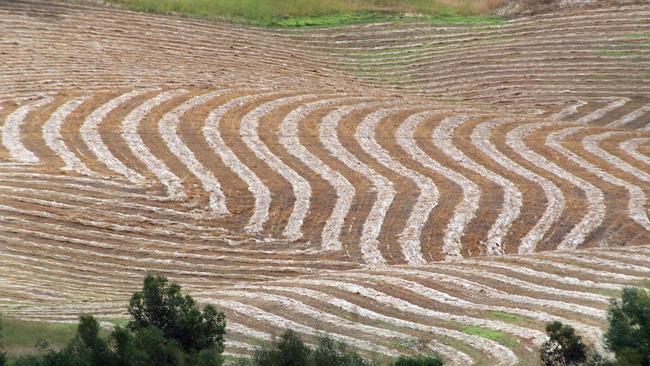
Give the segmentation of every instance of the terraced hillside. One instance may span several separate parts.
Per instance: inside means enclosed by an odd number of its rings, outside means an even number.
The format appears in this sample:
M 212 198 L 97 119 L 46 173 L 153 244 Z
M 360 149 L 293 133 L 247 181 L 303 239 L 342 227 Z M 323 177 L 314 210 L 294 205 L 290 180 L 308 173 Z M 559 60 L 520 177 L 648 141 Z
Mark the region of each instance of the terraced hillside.
M 38 1 L 0 2 L 0 282 L 0 313 L 23 318 L 64 321 L 88 311 L 109 318 L 124 314 L 123 303 L 148 270 L 168 274 L 200 299 L 217 304 L 228 313 L 228 354 L 249 354 L 257 343 L 288 326 L 309 337 L 325 331 L 365 352 L 386 356 L 417 351 L 439 352 L 453 365 L 535 364 L 545 321 L 557 319 L 572 325 L 594 343 L 600 338 L 608 301 L 622 286 L 642 283 L 650 271 L 650 225 L 647 196 L 650 191 L 650 96 L 642 79 L 650 60 L 638 35 L 648 31 L 650 6 L 634 6 L 518 19 L 484 29 L 406 25 L 370 25 L 331 30 L 280 31 L 132 13 L 106 8 Z M 599 37 L 612 41 L 628 38 L 636 46 L 634 57 L 584 56 L 603 45 Z M 501 34 L 513 38 L 482 49 L 477 40 Z M 425 39 L 428 46 L 411 58 L 406 51 Z M 370 52 L 368 60 L 348 59 L 349 52 Z M 580 70 L 592 70 L 594 82 L 581 78 Z M 440 78 L 446 69 L 455 85 L 451 87 Z M 527 73 L 540 73 L 533 83 Z M 564 30 L 566 38 L 548 30 Z

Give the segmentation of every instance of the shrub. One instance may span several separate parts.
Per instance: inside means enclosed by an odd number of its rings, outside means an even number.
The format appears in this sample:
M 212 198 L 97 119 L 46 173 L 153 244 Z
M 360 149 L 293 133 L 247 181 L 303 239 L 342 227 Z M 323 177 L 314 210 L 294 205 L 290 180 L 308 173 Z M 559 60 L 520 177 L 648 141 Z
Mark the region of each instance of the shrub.
M 312 365 L 317 366 L 327 366 L 331 365 L 344 366 L 371 366 L 370 362 L 366 361 L 357 353 L 353 350 L 349 349 L 345 343 L 334 341 L 332 338 L 325 336 L 319 338 L 317 349 L 312 354 Z
M 565 325 L 560 322 L 555 321 L 546 325 L 546 332 L 549 338 L 542 346 L 540 357 L 543 365 L 548 366 L 564 366 L 579 365 L 587 360 L 587 349 L 580 336 L 576 335 L 574 330 L 571 326 Z
M 310 355 L 311 351 L 294 331 L 290 330 L 286 330 L 277 341 L 270 345 L 263 346 L 254 353 L 252 362 L 256 366 L 306 366 Z
M 90 353 L 91 364 L 99 366 L 108 365 L 113 365 L 113 357 L 106 341 L 99 336 L 99 324 L 96 319 L 92 316 L 85 315 L 80 317 L 80 322 L 78 327 L 77 336 L 81 342 L 81 343 L 87 350 L 83 350 Z
M 155 365 L 164 366 L 185 365 L 186 358 L 179 344 L 173 339 L 166 338 L 164 333 L 156 327 L 150 326 L 151 327 L 141 328 L 136 331 L 133 340 L 135 349 L 140 353 L 139 357 L 144 361 L 144 365 Z
M 134 293 L 130 301 L 128 310 L 132 318 L 128 325 L 129 329 L 134 331 L 153 326 L 161 330 L 167 338 L 176 340 L 184 351 L 193 353 L 209 348 L 218 353 L 222 353 L 224 348 L 224 338 L 226 323 L 224 314 L 218 311 L 213 306 L 207 305 L 202 311 L 191 296 L 183 296 L 179 285 L 170 282 L 163 276 L 148 275 L 144 280 L 143 291 Z
M 629 365 L 650 366 L 650 291 L 646 289 L 630 287 L 623 289 L 621 299 L 619 300 L 613 300 L 608 311 L 608 315 L 609 327 L 604 337 L 607 348 L 615 354 L 618 365 L 625 366 Z
M 0 316 L 0 366 L 5 366 L 5 365 L 7 362 L 7 358 L 5 353 L 1 350 L 2 346 L 2 319 Z
M 616 366 L 616 363 L 610 360 L 605 358 L 597 352 L 593 350 L 591 350 L 587 356 L 587 360 L 580 366 Z
M 254 353 L 251 362 L 254 366 L 330 366 L 334 365 L 339 366 L 372 366 L 374 364 L 365 360 L 357 353 L 342 342 L 337 342 L 330 337 L 324 336 L 319 338 L 317 348 L 313 350 L 306 346 L 299 336 L 293 330 L 286 330 L 276 342 L 262 346 Z M 238 365 L 246 365 L 251 364 L 246 360 L 240 360 Z
M 415 357 L 407 356 L 400 356 L 393 364 L 393 366 L 442 366 L 443 362 L 440 357 L 436 356 L 413 356 Z

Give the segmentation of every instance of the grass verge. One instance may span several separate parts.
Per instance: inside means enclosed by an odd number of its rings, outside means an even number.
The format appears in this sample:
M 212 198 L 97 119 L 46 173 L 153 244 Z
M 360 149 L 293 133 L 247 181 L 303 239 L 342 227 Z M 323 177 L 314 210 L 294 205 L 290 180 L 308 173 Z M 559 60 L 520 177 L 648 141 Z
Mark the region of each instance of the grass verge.
M 222 19 L 256 25 L 282 27 L 295 27 L 318 26 L 322 27 L 384 22 L 393 22 L 416 21 L 440 24 L 476 25 L 495 24 L 502 22 L 504 18 L 488 15 L 503 0 L 329 0 L 324 1 L 306 0 L 131 0 L 106 0 L 106 2 L 119 5 L 131 10 L 165 14 L 176 14 L 207 19 Z
M 11 356 L 18 356 L 26 354 L 33 353 L 36 343 L 43 340 L 47 342 L 52 349 L 59 349 L 67 344 L 72 337 L 76 334 L 77 327 L 77 323 L 52 323 L 20 320 L 2 317 L 2 329 L 0 330 L 1 340 L 4 350 Z
M 630 34 L 625 37 L 625 38 L 632 39 L 650 39 L 650 33 L 639 33 L 637 34 Z
M 486 315 L 489 319 L 502 321 L 515 324 L 518 324 L 522 323 L 523 319 L 521 316 L 515 314 L 499 311 L 491 311 Z
M 495 341 L 509 348 L 515 348 L 518 343 L 516 339 L 512 336 L 506 334 L 502 332 L 490 329 L 480 327 L 476 326 L 469 326 L 462 328 L 463 332 L 468 334 L 477 336 L 491 340 Z
M 5 317 L 2 317 L 0 323 L 0 349 L 7 352 L 9 356 L 14 357 L 29 354 L 34 354 L 36 344 L 45 341 L 50 349 L 58 350 L 67 345 L 70 340 L 76 335 L 78 322 L 68 323 L 57 323 L 33 321 L 28 321 Z M 98 320 L 112 323 L 115 325 L 126 326 L 128 319 L 124 318 L 107 318 Z M 110 332 L 103 328 L 100 333 L 105 336 Z

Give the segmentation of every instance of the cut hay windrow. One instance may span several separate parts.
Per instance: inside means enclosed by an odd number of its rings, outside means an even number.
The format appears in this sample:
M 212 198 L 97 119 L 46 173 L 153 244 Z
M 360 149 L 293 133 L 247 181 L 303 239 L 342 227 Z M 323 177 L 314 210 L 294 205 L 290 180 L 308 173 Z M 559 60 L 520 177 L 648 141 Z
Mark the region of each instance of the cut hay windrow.
M 487 235 L 486 245 L 484 249 L 487 255 L 499 255 L 504 253 L 502 242 L 514 220 L 519 216 L 522 204 L 521 193 L 513 183 L 507 179 L 487 169 L 467 156 L 452 143 L 451 137 L 455 129 L 467 121 L 469 117 L 463 116 L 456 118 L 451 118 L 443 120 L 435 129 L 433 133 L 434 144 L 442 149 L 442 151 L 465 168 L 473 171 L 500 186 L 504 192 L 504 199 L 503 206 L 493 225 Z M 477 136 L 473 135 L 473 140 L 476 140 Z
M 99 131 L 99 127 L 105 119 L 110 113 L 121 105 L 139 96 L 152 91 L 153 90 L 134 90 L 121 95 L 100 106 L 89 115 L 85 120 L 80 130 L 81 137 L 90 150 L 95 154 L 96 158 L 104 164 L 111 170 L 126 177 L 130 181 L 136 183 L 144 183 L 144 177 L 126 166 L 113 155 L 104 143 Z M 87 171 L 80 166 L 81 170 L 77 172 L 81 174 Z
M 64 169 L 79 172 L 83 175 L 92 176 L 93 174 L 77 156 L 71 151 L 67 147 L 62 138 L 61 129 L 65 119 L 70 114 L 84 102 L 89 97 L 79 97 L 67 102 L 57 110 L 43 126 L 42 131 L 47 146 L 54 151 L 61 159 L 65 165 Z
M 629 113 L 617 120 L 611 122 L 607 124 L 607 127 L 613 128 L 617 128 L 624 127 L 627 125 L 632 123 L 646 115 L 650 112 L 650 104 L 647 104 Z
M 47 97 L 32 102 L 19 108 L 6 118 L 1 131 L 3 147 L 9 152 L 10 159 L 19 163 L 30 164 L 37 164 L 39 160 L 34 153 L 25 148 L 22 142 L 21 127 L 29 113 L 52 102 L 53 98 Z
M 642 154 L 639 150 L 640 145 L 646 145 L 650 142 L 650 138 L 635 138 L 623 142 L 619 145 L 621 149 L 625 152 L 630 156 L 635 159 L 646 164 L 646 165 L 650 167 L 650 156 Z
M 606 172 L 583 159 L 578 155 L 570 151 L 562 146 L 562 141 L 568 136 L 584 129 L 584 127 L 570 127 L 548 135 L 547 144 L 573 162 L 589 172 L 596 175 L 606 182 L 623 187 L 627 190 L 629 195 L 628 210 L 628 214 L 632 220 L 636 222 L 646 230 L 650 230 L 650 223 L 645 208 L 646 198 L 645 194 L 641 188 L 628 182 L 614 176 Z M 592 193 L 602 199 L 603 192 L 599 190 L 590 192 L 588 194 Z
M 640 181 L 647 183 L 650 183 L 650 173 L 641 170 L 631 165 L 620 158 L 606 151 L 606 150 L 599 146 L 599 143 L 608 138 L 621 134 L 620 132 L 611 131 L 589 136 L 584 138 L 582 144 L 586 150 L 610 164 L 613 168 L 621 170 L 627 173 Z
M 422 254 L 420 240 L 422 229 L 428 220 L 431 212 L 438 203 L 439 195 L 438 189 L 433 181 L 427 177 L 407 168 L 398 161 L 392 158 L 388 151 L 387 151 L 378 144 L 375 138 L 376 134 L 382 115 L 372 114 L 365 117 L 357 129 L 356 137 L 360 145 L 366 152 L 383 165 L 399 174 L 412 180 L 419 189 L 418 197 L 407 220 L 404 230 L 400 234 L 399 239 L 402 253 L 407 263 L 412 264 L 422 264 L 426 262 Z
M 527 266 L 518 265 L 516 262 L 501 263 L 494 261 L 485 261 L 473 260 L 473 263 L 483 267 L 487 267 L 493 269 L 498 269 L 514 273 L 525 276 L 532 281 L 543 281 L 552 282 L 579 287 L 585 287 L 591 289 L 597 289 L 620 290 L 623 286 L 619 284 L 597 281 L 599 282 L 568 276 L 570 275 L 560 275 L 534 269 Z M 582 298 L 589 299 L 601 302 L 608 300 L 604 295 L 586 294 L 579 292 L 574 293 Z M 511 278 L 511 276 L 506 277 Z M 516 258 L 520 259 L 521 257 Z
M 520 149 L 520 153 L 524 152 L 524 158 L 526 158 L 533 164 L 567 181 L 583 190 L 586 194 L 588 202 L 588 210 L 579 223 L 566 235 L 558 246 L 559 249 L 566 249 L 575 248 L 586 240 L 587 235 L 601 225 L 605 215 L 605 209 L 603 193 L 590 183 L 572 174 L 555 163 L 527 148 L 528 149 Z M 518 127 L 510 132 L 509 134 L 515 138 L 521 140 L 535 131 L 545 127 L 553 126 L 556 123 L 551 123 L 542 124 L 531 124 Z M 521 147 L 525 146 L 523 141 Z
M 534 252 L 538 244 L 553 224 L 559 220 L 565 208 L 565 200 L 562 191 L 548 179 L 525 168 L 511 160 L 498 151 L 496 147 L 489 142 L 489 134 L 491 129 L 496 128 L 499 124 L 512 122 L 499 122 L 497 121 L 494 126 L 486 127 L 490 129 L 484 133 L 488 136 L 486 143 L 492 151 L 496 161 L 520 175 L 541 186 L 545 194 L 547 206 L 542 216 L 537 223 L 526 235 L 521 241 L 518 251 L 519 254 L 525 254 Z M 515 128 L 506 135 L 506 144 L 528 161 L 536 160 L 542 162 L 539 155 L 528 149 L 523 140 L 527 132 L 525 129 Z
M 598 280 L 599 284 L 601 278 L 603 282 L 606 279 L 611 282 L 620 282 L 624 285 L 628 285 L 633 282 L 642 280 L 643 277 L 636 276 L 618 272 L 613 272 L 611 268 L 603 267 L 605 268 L 595 269 L 579 266 L 573 263 L 570 264 L 562 261 L 554 262 L 542 258 L 522 257 L 518 257 L 517 260 L 525 264 L 543 265 L 555 268 L 562 271 L 575 272 L 580 275 L 586 275 L 591 277 L 594 281 Z
M 171 278 L 202 303 L 213 303 L 228 314 L 226 355 L 251 356 L 260 341 L 271 341 L 288 326 L 295 329 L 311 346 L 325 332 L 370 357 L 437 352 L 450 365 L 532 364 L 537 357 L 547 321 L 557 320 L 569 325 L 596 347 L 605 327 L 608 302 L 625 286 L 639 286 L 650 273 L 650 222 L 646 202 L 650 180 L 650 140 L 648 119 L 650 6 L 646 4 L 573 10 L 473 24 L 431 24 L 426 20 L 294 29 L 283 29 L 133 12 L 91 4 L 36 0 L 0 2 L 4 41 L 0 45 L 0 284 L 7 290 L 0 295 L 1 314 L 36 321 L 70 322 L 87 313 L 106 319 L 127 317 L 125 305 L 145 273 L 156 272 Z
M 244 116 L 241 121 L 240 134 L 242 139 L 249 148 L 254 152 L 256 156 L 267 164 L 291 184 L 295 199 L 294 206 L 289 217 L 282 235 L 289 240 L 294 241 L 299 239 L 303 236 L 302 229 L 302 224 L 310 208 L 311 188 L 310 184 L 296 172 L 283 163 L 282 160 L 272 153 L 260 138 L 258 132 L 261 120 L 266 114 L 270 114 L 273 110 L 290 103 L 303 101 L 314 96 L 307 94 L 277 99 L 259 106 Z
M 221 185 L 211 172 L 206 169 L 197 159 L 194 154 L 183 142 L 177 133 L 178 125 L 183 114 L 189 110 L 207 102 L 223 94 L 228 92 L 228 90 L 211 92 L 191 98 L 180 106 L 163 116 L 159 123 L 159 133 L 169 148 L 200 181 L 204 189 L 210 195 L 209 202 L 210 207 L 216 215 L 224 215 L 229 213 L 225 203 L 225 197 L 221 189 Z
M 128 114 L 122 123 L 122 137 L 135 156 L 137 156 L 158 179 L 165 187 L 169 199 L 176 200 L 184 199 L 186 193 L 179 178 L 160 160 L 150 151 L 142 139 L 138 130 L 141 122 L 152 109 L 159 105 L 176 97 L 182 96 L 186 94 L 186 90 L 181 89 L 163 92 L 146 101 Z
M 255 196 L 255 204 L 254 211 L 249 220 L 246 229 L 250 232 L 260 232 L 265 222 L 268 218 L 268 213 L 271 201 L 271 193 L 269 189 L 255 174 L 252 170 L 242 163 L 233 151 L 225 143 L 220 133 L 220 122 L 224 115 L 233 109 L 240 107 L 250 101 L 254 100 L 255 96 L 244 96 L 233 100 L 211 111 L 206 120 L 203 129 L 203 133 L 206 140 L 223 162 L 241 178 L 247 184 L 250 191 Z
M 473 219 L 478 208 L 478 204 L 481 194 L 480 190 L 476 184 L 461 174 L 442 165 L 433 159 L 418 147 L 414 137 L 415 131 L 420 123 L 426 118 L 431 116 L 431 113 L 424 112 L 420 114 L 415 114 L 406 119 L 400 127 L 398 131 L 397 139 L 400 145 L 412 158 L 425 167 L 443 175 L 448 179 L 461 187 L 463 191 L 463 200 L 456 206 L 454 216 L 450 221 L 445 232 L 443 250 L 446 258 L 452 260 L 462 258 L 462 248 L 461 239 L 465 226 Z
M 355 188 L 344 176 L 324 163 L 305 146 L 299 140 L 299 130 L 300 124 L 308 114 L 326 106 L 341 102 L 341 99 L 331 99 L 307 104 L 292 111 L 283 120 L 279 139 L 281 144 L 293 155 L 333 186 L 336 192 L 337 199 L 333 209 L 323 229 L 321 247 L 325 250 L 340 250 L 342 246 L 340 236 L 346 216 L 355 197 Z
M 579 108 L 583 107 L 584 105 L 589 104 L 585 101 L 579 100 L 574 103 L 570 104 L 560 111 L 550 116 L 550 119 L 554 121 L 558 121 L 566 119 L 566 118 L 576 114 Z
M 354 273 L 355 277 L 371 280 L 380 281 L 385 284 L 390 284 L 402 288 L 407 289 L 415 295 L 454 306 L 459 308 L 472 309 L 484 311 L 501 311 L 507 313 L 516 314 L 524 316 L 544 322 L 550 319 L 556 319 L 573 326 L 595 342 L 599 340 L 602 335 L 602 331 L 598 328 L 574 321 L 561 317 L 556 317 L 550 314 L 542 312 L 532 311 L 504 306 L 500 306 L 477 304 L 450 296 L 445 293 L 435 290 L 416 282 L 410 281 L 395 277 L 359 274 Z M 522 331 L 519 326 L 508 332 L 510 333 Z M 598 317 L 606 316 L 603 311 Z M 523 331 L 532 335 L 534 332 L 527 331 Z
M 358 315 L 375 321 L 379 321 L 399 327 L 435 334 L 453 339 L 459 340 L 488 354 L 499 354 L 511 360 L 511 353 L 498 344 L 454 330 L 424 324 L 396 317 L 383 314 L 360 306 L 356 304 L 341 298 L 329 296 L 326 292 L 320 291 L 316 291 L 312 289 L 298 286 L 287 287 L 275 286 L 264 287 L 276 291 L 293 293 L 327 303 L 346 312 Z M 490 345 L 496 345 L 501 349 L 495 350 L 491 350 Z M 458 355 L 462 358 L 467 358 L 455 349 L 454 353 Z M 303 283 L 307 285 L 312 284 L 319 285 L 319 283 L 311 281 Z M 256 287 L 245 286 L 242 288 L 250 288 L 255 289 Z
M 480 292 L 482 296 L 486 297 L 492 300 L 506 300 L 523 305 L 530 305 L 547 309 L 554 309 L 597 317 L 605 315 L 603 311 L 592 307 L 585 306 L 554 300 L 546 300 L 548 294 L 538 294 L 541 298 L 508 293 L 504 290 L 492 287 L 468 280 L 458 275 L 464 272 L 461 270 L 451 268 L 451 272 L 456 274 L 452 275 L 430 271 L 403 269 L 395 270 L 396 274 L 418 276 L 428 279 L 447 282 L 463 288 L 469 289 Z
M 364 224 L 360 238 L 359 246 L 365 263 L 371 266 L 385 266 L 385 259 L 379 250 L 377 238 L 380 232 L 387 211 L 395 194 L 392 183 L 359 160 L 359 159 L 342 145 L 337 136 L 337 128 L 342 119 L 356 109 L 361 109 L 369 105 L 361 104 L 353 107 L 342 107 L 326 115 L 323 119 L 320 128 L 320 139 L 332 155 L 350 168 L 362 174 L 374 184 L 376 192 L 376 197 Z
M 419 324 L 381 314 L 361 307 L 355 304 L 339 298 L 330 297 L 326 293 L 302 287 L 288 287 L 277 285 L 262 286 L 250 285 L 236 287 L 248 290 L 266 290 L 275 292 L 292 294 L 306 297 L 318 301 L 327 303 L 339 309 L 349 313 L 356 314 L 375 321 L 379 321 L 408 329 L 413 329 L 423 331 L 427 331 L 431 328 Z M 466 362 L 471 359 L 468 355 L 451 347 L 433 340 L 430 344 L 433 350 L 442 350 L 442 355 L 460 365 L 458 361 L 462 360 Z
M 292 329 L 300 333 L 314 336 L 318 336 L 321 332 L 313 328 L 265 311 L 253 306 L 232 300 L 210 299 L 209 301 L 215 304 L 256 319 L 259 321 L 269 323 L 277 328 Z M 327 334 L 334 339 L 345 342 L 357 348 L 375 353 L 380 353 L 387 356 L 393 357 L 397 356 L 397 352 L 384 346 L 374 344 L 367 341 L 332 332 Z
M 611 111 L 624 106 L 629 100 L 628 98 L 617 98 L 619 99 L 614 99 L 604 107 L 595 111 L 590 114 L 583 117 L 577 120 L 576 122 L 585 124 L 590 123 L 596 120 L 602 118 L 606 114 Z

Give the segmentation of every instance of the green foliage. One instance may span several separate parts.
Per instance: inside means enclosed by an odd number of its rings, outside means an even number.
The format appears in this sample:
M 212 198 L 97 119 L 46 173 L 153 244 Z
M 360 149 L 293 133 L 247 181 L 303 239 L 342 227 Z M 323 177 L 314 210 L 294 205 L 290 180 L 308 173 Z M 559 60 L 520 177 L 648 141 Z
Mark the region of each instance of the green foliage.
M 312 361 L 311 365 L 316 366 L 327 366 L 331 365 L 344 366 L 370 366 L 371 364 L 363 359 L 359 354 L 349 349 L 345 343 L 341 342 L 335 342 L 332 338 L 324 336 L 324 337 L 319 338 L 317 349 L 312 354 Z
M 126 366 L 147 366 L 151 365 L 164 366 L 219 366 L 223 362 L 220 353 L 213 348 L 207 348 L 195 353 L 188 353 L 183 350 L 176 340 L 165 337 L 165 334 L 159 329 L 153 326 L 149 326 L 132 332 L 125 328 L 117 327 L 111 335 L 115 345 L 114 350 L 114 355 L 115 365 Z
M 577 335 L 571 326 L 565 325 L 560 322 L 555 321 L 547 324 L 546 328 L 546 332 L 549 338 L 542 346 L 540 358 L 544 366 L 563 366 L 580 365 L 587 360 L 587 348 L 582 341 L 581 337 Z
M 57 350 L 63 349 L 76 334 L 77 324 L 71 323 L 52 323 L 20 320 L 6 317 L 3 320 L 3 342 L 4 349 L 10 358 L 21 355 L 33 352 L 35 344 L 42 343 L 46 340 L 48 344 L 46 348 L 51 348 Z
M 520 323 L 524 320 L 521 316 L 514 314 L 506 312 L 500 311 L 490 311 L 487 315 L 489 319 L 496 320 L 498 320 L 516 324 Z
M 294 331 L 290 330 L 286 330 L 277 341 L 270 345 L 263 346 L 256 351 L 253 356 L 253 364 L 256 366 L 306 366 L 309 359 L 311 351 Z
M 167 339 L 161 330 L 153 326 L 151 327 L 141 328 L 136 331 L 134 337 L 134 348 L 138 351 L 142 365 L 186 365 L 185 356 L 178 343 L 172 339 Z
M 401 356 L 391 365 L 396 366 L 443 366 L 443 361 L 437 356 L 419 356 L 411 357 L 405 356 Z
M 2 318 L 0 318 L 0 366 L 4 366 L 7 362 L 7 358 L 6 355 L 2 350 Z
M 477 326 L 467 326 L 462 328 L 462 331 L 465 333 L 478 336 L 498 342 L 508 347 L 512 347 L 516 346 L 517 341 L 512 337 L 500 331 L 485 328 Z
M 37 355 L 31 355 L 20 357 L 14 362 L 15 366 L 93 366 L 105 365 L 107 364 L 93 363 L 95 360 L 92 350 L 86 345 L 78 333 L 68 344 L 65 348 L 60 351 L 48 350 L 45 354 Z
M 317 26 L 325 27 L 330 26 L 338 26 L 356 24 L 391 22 L 427 22 L 433 24 L 458 25 L 493 24 L 497 24 L 503 21 L 503 18 L 494 16 L 464 15 L 425 15 L 417 16 L 388 12 L 360 12 L 358 13 L 350 13 L 330 15 L 310 16 L 295 16 L 269 19 L 265 25 L 271 26 L 292 27 Z
M 128 310 L 132 318 L 128 325 L 129 329 L 135 331 L 146 328 L 155 327 L 161 330 L 166 338 L 174 339 L 186 352 L 194 353 L 206 349 L 212 349 L 220 353 L 224 350 L 224 338 L 226 323 L 224 314 L 217 311 L 213 306 L 207 305 L 202 311 L 191 296 L 183 296 L 179 285 L 170 282 L 163 276 L 147 275 L 144 281 L 143 291 L 134 293 L 131 299 Z
M 254 354 L 251 361 L 252 365 L 257 366 L 329 366 L 333 365 L 340 366 L 371 366 L 375 364 L 365 360 L 357 353 L 342 342 L 336 342 L 332 338 L 325 336 L 319 338 L 317 348 L 313 350 L 306 346 L 300 337 L 293 330 L 286 330 L 275 342 L 260 347 Z M 247 365 L 246 361 L 240 361 L 239 365 Z
M 587 360 L 580 366 L 616 366 L 616 363 L 612 361 L 605 358 L 597 352 L 593 350 L 591 350 L 587 356 Z
M 113 363 L 112 359 L 113 357 L 106 341 L 99 336 L 99 324 L 96 319 L 92 316 L 85 315 L 80 317 L 80 324 L 79 322 L 77 337 L 81 340 L 83 345 L 90 351 L 92 363 L 94 365 L 112 365 Z
M 650 39 L 650 33 L 638 33 L 636 34 L 630 34 L 625 36 L 625 38 L 632 39 Z
M 331 26 L 363 23 L 405 21 L 421 21 L 446 24 L 455 24 L 498 23 L 503 18 L 486 15 L 494 8 L 490 1 L 486 0 L 332 0 L 325 1 L 305 0 L 285 0 L 281 1 L 263 0 L 107 0 L 110 2 L 124 6 L 132 10 L 162 13 L 174 13 L 203 18 L 220 18 L 267 26 L 295 27 L 300 26 Z
M 168 282 L 165 277 L 149 275 L 145 278 L 143 291 L 134 293 L 129 306 L 132 318 L 126 329 L 119 326 L 107 337 L 101 337 L 98 320 L 91 316 L 81 316 L 76 334 L 64 348 L 59 351 L 50 349 L 48 343 L 40 343 L 41 354 L 20 357 L 14 361 L 15 366 L 218 366 L 222 364 L 223 338 L 225 331 L 225 315 L 211 306 L 206 306 L 202 311 L 191 297 L 182 295 L 180 286 Z
M 617 364 L 621 366 L 650 366 L 650 291 L 647 289 L 629 287 L 623 289 L 621 299 L 612 301 L 608 313 L 609 328 L 604 337 L 607 348 L 613 352 L 616 356 Z
M 634 56 L 635 54 L 634 52 L 627 50 L 602 50 L 597 53 L 601 56 L 608 57 L 623 57 Z

